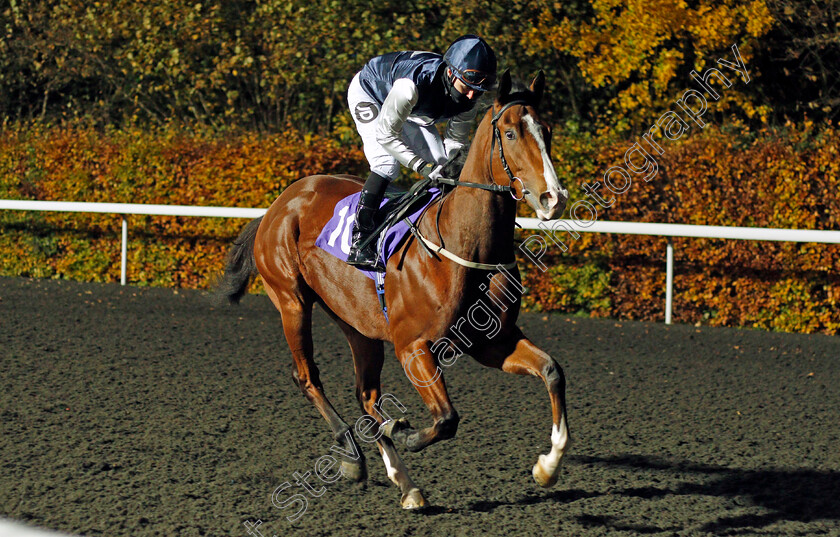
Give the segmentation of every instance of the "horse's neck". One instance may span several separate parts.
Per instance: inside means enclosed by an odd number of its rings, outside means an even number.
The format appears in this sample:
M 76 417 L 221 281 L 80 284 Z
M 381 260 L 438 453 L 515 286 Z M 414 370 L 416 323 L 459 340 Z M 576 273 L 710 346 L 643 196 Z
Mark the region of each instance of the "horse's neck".
M 483 263 L 507 263 L 513 259 L 514 224 L 516 215 L 516 204 L 510 193 L 499 193 L 471 187 L 461 186 L 449 194 L 441 215 L 441 232 L 446 243 L 446 248 L 455 252 L 461 252 L 472 261 Z M 490 140 L 492 136 L 492 128 L 479 128 L 464 166 L 461 176 L 461 181 L 491 184 L 490 159 Z M 493 156 L 498 158 L 498 147 Z

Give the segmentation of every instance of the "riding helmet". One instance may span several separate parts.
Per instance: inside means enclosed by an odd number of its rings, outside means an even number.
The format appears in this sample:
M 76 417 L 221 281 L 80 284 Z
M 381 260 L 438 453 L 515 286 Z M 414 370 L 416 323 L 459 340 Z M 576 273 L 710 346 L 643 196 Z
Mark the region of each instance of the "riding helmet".
M 443 56 L 443 60 L 458 78 L 469 87 L 475 90 L 484 92 L 489 90 L 495 81 L 497 65 L 495 53 L 483 39 L 474 35 L 464 35 L 455 40 Z

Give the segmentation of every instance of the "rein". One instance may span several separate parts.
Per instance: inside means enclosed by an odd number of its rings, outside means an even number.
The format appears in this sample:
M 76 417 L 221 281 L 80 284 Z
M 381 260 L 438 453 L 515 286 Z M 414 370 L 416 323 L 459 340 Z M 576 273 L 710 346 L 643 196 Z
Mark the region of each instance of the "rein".
M 527 105 L 528 103 L 523 100 L 516 100 L 508 103 L 501 107 L 499 111 L 493 116 L 491 123 L 493 130 L 493 136 L 491 140 L 490 160 L 491 164 L 489 168 L 490 172 L 491 184 L 486 184 L 467 182 L 463 182 L 455 179 L 443 178 L 439 178 L 432 181 L 438 183 L 454 186 L 463 186 L 481 189 L 499 193 L 511 192 L 513 197 L 516 201 L 520 201 L 522 197 L 516 198 L 513 186 L 517 180 L 523 185 L 523 196 L 524 198 L 524 184 L 519 177 L 514 176 L 508 164 L 504 154 L 500 130 L 496 124 L 504 112 L 516 105 Z M 498 140 L 499 154 L 503 167 L 509 178 L 509 185 L 500 185 L 495 182 L 492 173 L 492 161 L 494 149 Z
M 397 212 L 395 217 L 387 219 L 367 240 L 363 246 L 379 233 L 401 219 L 407 224 L 413 236 L 418 239 L 418 243 L 429 256 L 434 258 L 437 253 L 460 265 L 469 268 L 490 271 L 513 268 L 517 266 L 516 260 L 503 264 L 478 263 L 464 259 L 444 248 L 444 243 L 440 228 L 440 219 L 443 205 L 448 197 L 443 195 L 439 200 L 441 204 L 437 212 L 436 229 L 440 245 L 434 243 L 422 235 L 418 227 L 405 216 L 413 202 L 427 187 L 442 184 L 454 187 L 462 186 L 500 193 L 510 192 L 514 200 L 518 201 L 524 198 L 525 192 L 524 184 L 521 178 L 515 177 L 510 169 L 504 154 L 500 131 L 497 124 L 503 113 L 513 106 L 529 104 L 523 100 L 515 100 L 504 105 L 492 118 L 493 135 L 491 143 L 490 160 L 490 184 L 466 182 L 448 178 L 426 179 L 415 184 L 403 197 L 406 202 Z M 498 141 L 500 159 L 510 181 L 509 185 L 500 185 L 495 182 L 492 173 L 492 159 L 496 141 Z M 387 322 L 388 320 L 387 306 L 385 301 L 384 273 L 376 272 L 375 285 L 376 293 Z M 521 183 L 523 196 L 517 199 L 513 186 L 517 180 Z
M 488 185 L 478 183 L 464 182 L 454 179 L 444 178 L 443 177 L 432 180 L 433 183 L 438 183 L 453 186 L 463 186 L 481 189 L 499 193 L 512 192 L 513 188 L 509 185 L 500 185 L 493 183 Z
M 521 200 L 525 193 L 524 184 L 520 178 L 514 176 L 508 164 L 504 154 L 500 131 L 497 124 L 503 113 L 515 105 L 528 105 L 525 100 L 515 100 L 504 105 L 492 118 L 493 135 L 491 143 L 490 160 L 490 172 L 491 184 L 484 184 L 460 181 L 455 179 L 441 178 L 432 181 L 432 183 L 446 184 L 454 187 L 461 186 L 481 189 L 498 193 L 511 192 L 513 199 L 517 201 Z M 433 251 L 440 254 L 458 264 L 470 268 L 492 271 L 501 268 L 512 268 L 517 265 L 515 260 L 504 265 L 496 264 L 479 263 L 466 260 L 445 249 L 440 227 L 440 217 L 442 210 L 438 210 L 436 222 L 437 233 L 441 243 L 440 247 L 424 237 L 416 226 L 410 223 L 408 227 L 431 257 Z M 495 145 L 498 139 L 499 153 L 503 167 L 509 178 L 510 184 L 506 186 L 497 184 L 492 175 L 492 159 Z M 518 180 L 523 188 L 523 196 L 517 199 L 513 186 Z M 441 204 L 445 202 L 446 198 L 442 198 Z

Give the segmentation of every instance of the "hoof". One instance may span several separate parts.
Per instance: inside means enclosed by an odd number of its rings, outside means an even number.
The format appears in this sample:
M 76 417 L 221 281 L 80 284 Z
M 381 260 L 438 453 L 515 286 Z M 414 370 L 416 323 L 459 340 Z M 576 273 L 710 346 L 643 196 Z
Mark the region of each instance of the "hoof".
M 382 426 L 382 433 L 387 437 L 394 441 L 404 441 L 405 437 L 404 431 L 412 429 L 407 419 L 401 418 L 396 420 L 390 420 Z
M 367 478 L 367 474 L 366 465 L 356 463 L 352 463 L 342 460 L 340 469 L 343 476 L 355 482 L 364 482 Z
M 407 510 L 414 509 L 420 509 L 427 506 L 427 502 L 419 489 L 414 488 L 402 496 L 401 502 L 402 508 Z
M 540 487 L 549 488 L 556 484 L 558 479 L 559 471 L 553 475 L 545 470 L 542 463 L 544 455 L 540 455 L 538 462 L 533 466 L 532 473 L 534 480 Z

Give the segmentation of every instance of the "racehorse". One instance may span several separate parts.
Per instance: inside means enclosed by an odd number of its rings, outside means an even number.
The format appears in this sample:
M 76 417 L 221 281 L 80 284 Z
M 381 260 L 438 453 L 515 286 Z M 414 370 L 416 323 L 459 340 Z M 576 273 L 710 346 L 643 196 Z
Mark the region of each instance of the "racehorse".
M 496 98 L 480 122 L 460 176 L 460 184 L 435 201 L 416 224 L 420 235 L 442 241 L 425 247 L 416 236 L 409 236 L 387 262 L 385 301 L 388 306 L 387 320 L 380 306 L 373 280 L 314 244 L 338 201 L 361 190 L 362 182 L 358 177 L 321 175 L 305 177 L 288 186 L 262 217 L 245 226 L 231 249 L 219 291 L 232 302 L 238 302 L 255 274 L 262 276 L 268 296 L 281 314 L 283 330 L 296 366 L 293 376 L 299 387 L 327 421 L 344 452 L 360 455 L 341 459 L 342 475 L 361 482 L 367 477 L 366 464 L 349 427 L 326 398 L 313 357 L 311 322 L 313 304 L 317 302 L 348 338 L 354 363 L 356 395 L 365 414 L 373 417 L 384 432 L 376 441 L 390 480 L 400 488 L 403 509 L 423 508 L 427 501 L 410 477 L 395 449 L 395 441 L 414 451 L 454 436 L 460 419 L 450 400 L 438 363 L 466 353 L 483 365 L 516 374 L 540 376 L 549 391 L 553 419 L 550 453 L 539 456 L 531 472 L 538 486 L 551 487 L 558 479 L 560 461 L 570 444 L 565 405 L 565 376 L 555 360 L 532 343 L 516 325 L 522 290 L 514 253 L 514 234 L 517 200 L 524 198 L 542 221 L 561 217 L 569 194 L 560 184 L 550 160 L 550 131 L 537 112 L 546 81 L 541 71 L 527 88 L 514 90 L 508 71 L 500 77 Z M 377 404 L 381 395 L 380 374 L 384 359 L 384 341 L 392 341 L 398 358 L 434 418 L 431 426 L 416 431 L 404 420 L 384 419 Z

